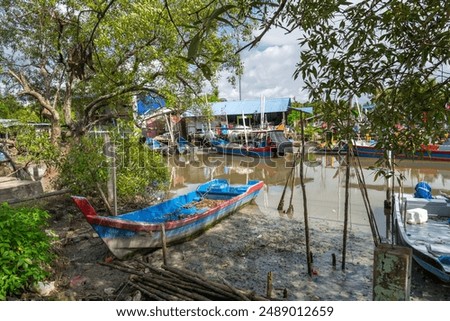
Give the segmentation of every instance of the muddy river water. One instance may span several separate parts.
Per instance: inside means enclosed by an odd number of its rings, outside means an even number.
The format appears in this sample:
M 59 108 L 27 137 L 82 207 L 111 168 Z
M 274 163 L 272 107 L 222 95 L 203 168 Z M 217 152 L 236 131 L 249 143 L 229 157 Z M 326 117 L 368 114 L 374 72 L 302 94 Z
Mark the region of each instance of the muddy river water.
M 275 217 L 287 215 L 277 209 L 284 190 L 284 211 L 288 207 L 291 201 L 294 209 L 289 218 L 295 220 L 303 220 L 303 207 L 299 163 L 293 172 L 295 176 L 293 194 L 290 183 L 286 188 L 286 181 L 292 170 L 291 158 L 254 159 L 246 157 L 206 153 L 188 156 L 176 156 L 168 160 L 171 170 L 171 190 L 181 193 L 193 188 L 198 184 L 214 178 L 227 178 L 231 183 L 242 184 L 249 180 L 261 180 L 265 181 L 265 187 L 256 200 L 259 209 L 269 216 Z M 309 213 L 312 220 L 317 219 L 341 222 L 344 216 L 345 186 L 345 175 L 344 156 L 336 155 L 315 155 L 313 160 L 304 164 L 303 168 Z M 450 191 L 450 164 L 443 162 L 415 161 L 401 160 L 396 163 L 396 176 L 403 175 L 403 184 L 405 192 L 413 192 L 415 185 L 420 181 L 427 181 L 433 189 L 433 194 L 442 191 Z M 380 176 L 376 178 L 375 159 L 360 158 L 362 171 L 369 197 L 369 203 L 376 217 L 381 235 L 386 237 L 386 229 L 384 209 L 384 202 L 387 197 L 387 180 Z M 351 224 L 369 226 L 366 208 L 354 169 L 350 170 L 349 199 Z M 398 191 L 397 181 L 394 181 L 394 192 Z
M 241 215 L 247 219 L 251 220 L 249 213 L 258 213 L 260 222 L 267 219 L 285 228 L 299 226 L 304 222 L 303 200 L 300 177 L 300 168 L 298 163 L 293 172 L 295 177 L 293 190 L 290 183 L 286 187 L 286 181 L 292 170 L 291 158 L 253 159 L 246 157 L 220 155 L 213 153 L 198 153 L 190 155 L 179 155 L 166 159 L 171 171 L 171 192 L 177 194 L 195 189 L 197 185 L 214 178 L 225 178 L 236 184 L 242 184 L 249 180 L 263 180 L 266 185 L 256 199 L 255 204 L 248 205 L 233 215 Z M 303 167 L 308 213 L 311 227 L 328 232 L 328 228 L 322 225 L 327 224 L 341 232 L 344 220 L 345 188 L 345 174 L 344 157 L 337 155 L 314 155 Z M 350 254 L 354 264 L 354 281 L 350 281 L 351 277 L 350 268 L 345 277 L 340 279 L 345 285 L 346 290 L 336 289 L 337 296 L 330 296 L 331 299 L 371 300 L 371 288 L 368 284 L 372 274 L 371 267 L 373 251 L 365 251 L 371 244 L 371 231 L 365 202 L 359 187 L 355 168 L 350 170 L 349 195 L 349 230 L 356 238 L 356 242 L 360 242 Z M 403 186 L 406 192 L 412 192 L 419 181 L 427 181 L 433 189 L 433 193 L 450 192 L 450 167 L 448 163 L 403 160 L 397 162 L 396 175 L 404 176 Z M 375 178 L 374 159 L 361 159 L 361 166 L 371 209 L 375 216 L 379 233 L 382 238 L 391 238 L 391 232 L 387 227 L 384 206 L 387 194 L 387 181 L 382 177 Z M 412 279 L 413 283 L 411 296 L 413 300 L 449 300 L 450 288 L 436 281 L 418 268 L 413 266 Z M 327 236 L 316 232 L 312 237 L 316 242 L 333 245 L 337 241 L 322 238 Z M 320 293 L 318 287 L 324 288 L 324 293 L 329 285 L 316 280 L 312 285 L 315 290 L 308 288 L 311 292 Z M 331 269 L 323 268 L 320 272 L 323 278 L 327 276 L 337 277 Z M 277 210 L 284 190 L 284 210 Z M 329 253 L 325 249 L 321 254 L 326 255 L 325 264 L 329 266 Z M 294 211 L 285 213 L 291 203 Z M 319 294 L 320 299 L 326 299 L 328 294 Z M 365 285 L 362 289 L 358 284 L 362 279 Z M 293 299 L 302 299 L 303 295 L 299 294 Z M 297 287 L 299 293 L 307 288 Z M 394 192 L 399 190 L 394 182 Z M 359 254 L 364 254 L 364 258 L 359 259 Z M 260 237 L 257 230 L 255 236 Z

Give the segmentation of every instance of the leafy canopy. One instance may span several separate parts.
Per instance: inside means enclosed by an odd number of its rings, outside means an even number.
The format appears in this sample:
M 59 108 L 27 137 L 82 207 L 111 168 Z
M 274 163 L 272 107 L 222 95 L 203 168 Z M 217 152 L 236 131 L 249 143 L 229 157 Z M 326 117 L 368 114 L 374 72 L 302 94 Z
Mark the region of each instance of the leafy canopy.
M 448 45 L 450 41 L 448 13 L 450 9 L 450 4 L 442 1 L 432 1 L 364 0 L 356 2 L 331 1 L 301 1 L 290 8 L 291 28 L 301 16 L 302 38 L 300 42 L 302 49 L 300 60 L 294 76 L 304 80 L 311 96 L 316 100 L 329 101 L 344 101 L 351 108 L 349 101 L 354 97 L 366 96 L 377 106 L 370 117 L 373 130 L 383 146 L 401 152 L 411 152 L 418 149 L 419 145 L 441 138 L 448 130 L 448 113 L 444 106 L 450 99 L 448 70 L 450 59 Z M 311 9 L 317 5 L 317 10 Z
M 202 0 L 165 1 L 147 0 L 128 1 L 122 0 L 94 1 L 85 0 L 53 1 L 0 0 L 0 15 L 2 22 L 0 29 L 0 76 L 8 92 L 37 102 L 53 127 L 53 140 L 59 138 L 61 125 L 65 124 L 74 134 L 81 135 L 98 123 L 113 118 L 130 110 L 133 95 L 142 92 L 148 92 L 160 95 L 166 98 L 170 107 L 186 108 L 184 102 L 201 91 L 206 81 L 214 82 L 218 69 L 239 67 L 239 57 L 235 55 L 236 35 L 230 26 L 239 25 L 242 32 L 238 37 L 246 34 L 242 8 L 247 11 L 246 2 L 225 1 L 213 2 Z M 226 14 L 234 17 L 226 20 L 221 17 Z

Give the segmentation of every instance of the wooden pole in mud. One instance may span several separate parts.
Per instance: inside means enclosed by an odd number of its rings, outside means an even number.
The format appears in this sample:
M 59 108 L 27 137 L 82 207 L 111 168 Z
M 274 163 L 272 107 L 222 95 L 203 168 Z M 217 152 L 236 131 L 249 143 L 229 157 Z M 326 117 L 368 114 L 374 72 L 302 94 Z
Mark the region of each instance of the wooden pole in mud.
M 344 222 L 343 241 L 342 262 L 342 270 L 345 270 L 346 259 L 347 237 L 348 232 L 349 208 L 349 190 L 350 170 L 350 166 L 349 162 L 350 156 L 350 145 L 347 149 L 346 156 L 346 170 L 345 191 L 345 195 L 344 216 Z
M 282 210 L 284 205 L 284 199 L 286 190 L 290 180 L 292 178 L 296 165 L 296 160 L 297 156 L 295 155 L 294 154 L 292 168 L 288 175 L 288 176 L 286 179 L 285 185 L 281 196 L 279 204 L 277 209 L 280 210 Z
M 286 212 L 288 215 L 292 214 L 294 209 L 293 208 L 293 203 L 292 205 L 293 199 L 294 190 L 295 184 L 295 166 L 292 168 L 294 169 L 292 173 L 291 174 L 291 194 L 289 204 L 288 210 L 287 208 Z
M 350 140 L 350 135 L 347 130 L 346 135 L 348 144 L 346 154 L 346 159 L 345 194 L 344 217 L 343 245 L 342 258 L 342 270 L 345 270 L 346 259 L 347 237 L 348 232 L 349 210 L 349 192 L 350 170 L 350 156 L 351 148 L 353 148 L 353 145 Z M 348 112 L 347 121 L 348 125 L 350 121 L 350 117 L 351 99 L 349 103 L 350 104 Z
M 300 112 L 301 130 L 302 144 L 301 142 L 300 172 L 300 182 L 302 191 L 303 201 L 305 232 L 306 253 L 307 263 L 307 270 L 309 275 L 312 276 L 312 256 L 309 254 L 311 253 L 310 246 L 309 223 L 308 216 L 307 203 L 306 190 L 304 181 L 303 166 L 305 154 L 305 150 L 304 148 L 305 144 L 304 131 L 303 116 L 303 112 Z
M 166 240 L 165 227 L 163 223 L 161 225 L 160 223 L 161 231 L 161 240 L 163 256 L 163 261 L 164 265 L 167 265 L 167 253 Z
M 391 238 L 392 243 L 394 241 L 393 234 L 394 229 L 392 225 L 393 223 L 392 213 L 393 205 L 393 193 L 395 177 L 395 173 L 393 157 L 393 151 L 388 149 L 387 154 L 387 163 L 388 169 L 391 175 L 392 176 L 387 178 L 386 196 L 386 200 L 384 202 L 384 210 L 386 221 L 386 237 L 387 239 Z
M 267 282 L 266 293 L 266 297 L 269 299 L 271 299 L 272 295 L 273 285 L 273 275 L 272 271 L 269 271 L 267 275 Z
M 107 205 L 108 209 L 112 215 L 117 216 L 117 186 L 116 163 L 116 148 L 114 142 L 112 142 L 108 133 L 104 135 L 105 148 L 106 148 L 105 152 L 107 157 L 109 157 L 108 172 L 107 191 Z
M 298 151 L 293 155 L 293 162 L 291 170 L 289 173 L 287 178 L 285 184 L 280 200 L 277 210 L 282 210 L 284 205 L 284 199 L 286 190 L 289 183 L 290 179 L 292 179 L 291 188 L 291 194 L 290 205 L 287 211 L 286 212 L 288 213 L 293 211 L 292 201 L 292 197 L 294 186 L 295 173 L 295 169 L 297 165 L 297 159 L 298 159 L 303 156 L 301 152 L 302 148 L 301 146 Z

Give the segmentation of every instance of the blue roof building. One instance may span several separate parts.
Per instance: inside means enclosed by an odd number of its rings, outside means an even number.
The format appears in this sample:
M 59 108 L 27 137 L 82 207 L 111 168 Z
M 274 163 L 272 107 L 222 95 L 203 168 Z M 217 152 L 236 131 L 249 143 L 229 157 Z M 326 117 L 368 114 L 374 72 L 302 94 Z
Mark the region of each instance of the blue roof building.
M 244 114 L 246 126 L 254 127 L 267 126 L 275 126 L 286 123 L 287 116 L 291 107 L 291 98 L 266 98 L 260 99 L 233 101 L 228 101 L 214 102 L 210 103 L 214 119 L 209 122 L 204 119 L 198 110 L 191 110 L 184 113 L 183 114 L 187 135 L 191 134 L 200 130 L 205 131 L 210 128 L 219 132 L 221 128 L 225 125 L 230 128 L 244 124 L 242 117 Z
M 247 114 L 261 113 L 261 99 L 255 99 L 253 100 L 230 101 L 218 102 L 212 103 L 212 108 L 214 116 L 229 115 L 227 116 Z M 271 113 L 280 113 L 287 112 L 289 107 L 291 106 L 291 98 L 266 98 L 265 100 L 263 112 L 266 114 Z

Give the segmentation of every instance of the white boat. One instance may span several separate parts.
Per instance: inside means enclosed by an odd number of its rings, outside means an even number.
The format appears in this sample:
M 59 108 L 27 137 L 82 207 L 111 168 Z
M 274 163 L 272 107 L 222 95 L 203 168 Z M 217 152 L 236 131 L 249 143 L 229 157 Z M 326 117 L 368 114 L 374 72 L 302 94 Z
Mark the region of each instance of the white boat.
M 428 271 L 444 282 L 450 282 L 450 199 L 442 195 L 436 195 L 429 199 L 416 197 L 412 194 L 395 194 L 395 207 L 394 212 L 395 218 L 397 242 L 398 244 L 412 248 L 413 252 L 413 259 L 424 269 Z

